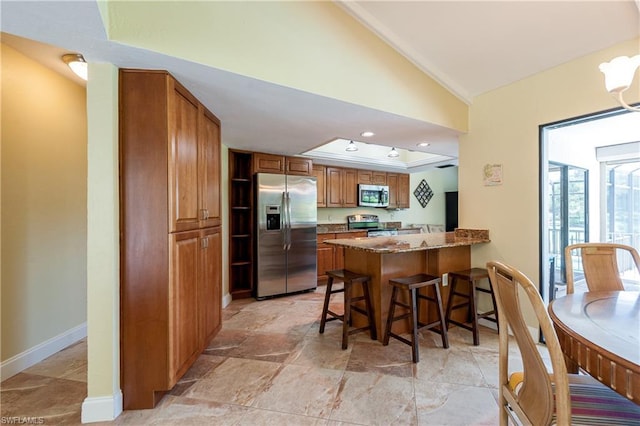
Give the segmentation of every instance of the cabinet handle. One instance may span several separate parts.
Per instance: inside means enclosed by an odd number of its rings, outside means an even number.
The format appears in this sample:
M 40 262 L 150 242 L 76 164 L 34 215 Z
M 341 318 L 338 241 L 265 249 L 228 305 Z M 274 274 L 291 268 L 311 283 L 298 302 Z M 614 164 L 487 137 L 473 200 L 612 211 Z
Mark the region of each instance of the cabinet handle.
M 201 248 L 204 249 L 208 248 L 208 238 L 203 238 L 201 241 Z

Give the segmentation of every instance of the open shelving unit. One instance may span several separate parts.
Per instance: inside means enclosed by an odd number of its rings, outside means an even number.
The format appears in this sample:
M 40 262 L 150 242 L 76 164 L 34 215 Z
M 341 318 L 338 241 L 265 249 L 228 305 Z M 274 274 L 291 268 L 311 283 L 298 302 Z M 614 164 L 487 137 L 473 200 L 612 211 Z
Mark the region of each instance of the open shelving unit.
M 230 256 L 229 289 L 233 299 L 246 298 L 253 296 L 253 190 L 252 167 L 252 153 L 229 150 L 230 214 L 230 233 L 229 250 Z

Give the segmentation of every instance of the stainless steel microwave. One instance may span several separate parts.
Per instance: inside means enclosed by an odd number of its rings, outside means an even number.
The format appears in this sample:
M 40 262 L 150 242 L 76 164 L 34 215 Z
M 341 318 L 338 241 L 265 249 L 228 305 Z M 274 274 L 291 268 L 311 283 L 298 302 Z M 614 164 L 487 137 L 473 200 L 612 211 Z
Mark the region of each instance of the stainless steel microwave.
M 389 203 L 389 190 L 388 186 L 374 185 L 358 184 L 358 206 L 375 207 L 388 207 Z

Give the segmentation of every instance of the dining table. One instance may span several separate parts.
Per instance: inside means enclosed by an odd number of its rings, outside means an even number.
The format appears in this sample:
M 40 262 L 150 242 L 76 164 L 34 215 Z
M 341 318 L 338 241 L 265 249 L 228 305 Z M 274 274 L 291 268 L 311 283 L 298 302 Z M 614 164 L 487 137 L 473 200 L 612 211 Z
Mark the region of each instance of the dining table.
M 552 320 L 570 373 L 577 373 L 580 369 L 634 402 L 640 405 L 640 291 L 604 291 L 588 292 L 574 293 L 553 300 L 547 308 Z

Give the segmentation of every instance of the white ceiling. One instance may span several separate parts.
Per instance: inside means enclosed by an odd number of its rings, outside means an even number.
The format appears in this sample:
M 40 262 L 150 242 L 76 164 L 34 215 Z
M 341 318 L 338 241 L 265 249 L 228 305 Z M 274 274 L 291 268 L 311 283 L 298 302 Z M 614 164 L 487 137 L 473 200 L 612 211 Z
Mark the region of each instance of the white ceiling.
M 89 62 L 110 62 L 119 67 L 168 69 L 222 120 L 223 126 L 223 142 L 231 148 L 296 155 L 336 138 L 363 140 L 359 135 L 364 129 L 377 132 L 368 142 L 442 155 L 457 157 L 457 132 L 433 124 L 302 92 L 107 40 L 96 2 L 92 0 L 78 2 L 64 1 L 18 1 L 2 0 L 0 14 L 4 42 L 57 71 L 69 75 L 59 59 L 61 54 L 70 51 L 81 52 Z M 465 102 L 472 103 L 473 97 L 592 52 L 640 36 L 640 5 L 633 0 L 501 1 L 355 1 L 339 2 L 344 9 L 428 74 Z M 11 34 L 50 45 L 46 47 L 3 34 Z M 406 165 L 383 165 L 380 169 L 403 169 Z M 427 140 L 432 143 L 426 148 L 415 147 L 417 143 Z M 408 171 L 424 169 L 423 165 Z

